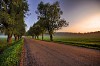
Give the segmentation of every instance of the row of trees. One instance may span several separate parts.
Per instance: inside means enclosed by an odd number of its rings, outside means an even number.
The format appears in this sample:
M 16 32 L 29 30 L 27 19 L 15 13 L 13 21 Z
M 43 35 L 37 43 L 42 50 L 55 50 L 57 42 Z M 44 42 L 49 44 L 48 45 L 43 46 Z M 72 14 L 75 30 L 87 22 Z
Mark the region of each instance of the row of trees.
M 63 27 L 69 26 L 67 25 L 69 24 L 65 21 L 67 20 L 61 19 L 61 16 L 63 13 L 60 8 L 59 3 L 59 2 L 52 3 L 54 4 L 40 2 L 38 5 L 36 13 L 38 17 L 38 21 L 34 24 L 33 24 L 32 28 L 31 26 L 28 32 L 28 34 L 33 36 L 35 39 L 37 37 L 38 39 L 38 36 L 42 34 L 42 41 L 43 39 L 43 34 L 46 32 L 48 32 L 50 36 L 50 40 L 53 41 L 53 34 L 55 30 L 58 30 L 62 28 Z
M 26 0 L 0 0 L 0 32 L 1 32 L 7 35 L 8 37 L 7 36 L 7 41 L 10 45 L 12 42 L 12 37 L 14 34 L 15 40 L 16 41 L 22 37 L 22 36 L 25 32 L 25 26 L 26 26 L 24 22 L 24 18 L 28 10 L 28 5 Z

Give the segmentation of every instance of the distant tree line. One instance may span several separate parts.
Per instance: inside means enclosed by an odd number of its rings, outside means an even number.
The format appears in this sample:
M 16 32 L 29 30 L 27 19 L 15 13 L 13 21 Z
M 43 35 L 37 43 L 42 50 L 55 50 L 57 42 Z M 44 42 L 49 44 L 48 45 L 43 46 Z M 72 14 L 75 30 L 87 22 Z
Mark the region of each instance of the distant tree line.
M 61 19 L 61 15 L 64 13 L 61 11 L 60 5 L 59 7 L 59 2 L 58 1 L 52 4 L 48 3 L 45 3 L 41 1 L 38 5 L 36 13 L 37 15 L 38 21 L 34 24 L 32 25 L 34 26 L 31 26 L 27 33 L 29 35 L 33 36 L 33 38 L 37 38 L 38 39 L 40 34 L 41 36 L 42 34 L 42 41 L 43 39 L 43 34 L 47 32 L 48 32 L 50 36 L 50 40 L 53 41 L 53 34 L 55 30 L 58 30 L 62 28 L 63 27 L 64 27 L 68 26 L 68 22 L 65 21 L 67 20 Z
M 22 37 L 23 34 L 24 36 L 25 31 L 25 27 L 26 25 L 24 21 L 25 14 L 27 13 L 28 9 L 28 7 L 27 0 L 0 0 L 0 32 L 1 32 L 7 35 L 8 37 L 7 36 L 7 41 L 10 45 L 12 41 L 12 37 L 14 34 L 15 40 L 16 41 Z

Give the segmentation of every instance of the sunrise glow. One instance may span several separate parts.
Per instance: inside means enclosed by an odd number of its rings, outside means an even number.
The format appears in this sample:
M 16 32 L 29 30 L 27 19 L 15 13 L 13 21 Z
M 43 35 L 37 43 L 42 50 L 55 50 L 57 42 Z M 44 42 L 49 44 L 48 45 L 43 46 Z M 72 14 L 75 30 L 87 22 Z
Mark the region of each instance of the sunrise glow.
M 81 33 L 84 33 L 84 32 L 93 32 L 93 31 L 100 31 L 100 14 L 94 14 L 95 15 L 88 16 L 84 18 L 83 19 L 78 21 L 76 24 L 74 24 L 71 28 L 70 25 L 69 25 L 69 27 L 65 27 L 63 28 L 57 32 L 81 32 Z M 70 24 L 70 23 L 69 24 Z

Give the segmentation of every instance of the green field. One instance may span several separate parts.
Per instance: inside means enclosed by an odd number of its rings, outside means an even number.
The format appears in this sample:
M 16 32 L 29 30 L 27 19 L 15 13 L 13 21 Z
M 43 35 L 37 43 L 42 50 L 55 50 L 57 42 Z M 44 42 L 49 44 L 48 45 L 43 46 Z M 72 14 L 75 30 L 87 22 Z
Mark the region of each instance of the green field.
M 100 49 L 100 37 L 96 35 L 97 36 L 91 36 L 87 35 L 83 36 L 73 35 L 68 36 L 70 35 L 64 35 L 66 36 L 62 35 L 54 35 L 54 39 L 53 37 L 54 41 L 52 42 L 56 42 L 61 44 L 62 42 L 64 44 L 78 46 L 83 47 L 96 49 Z M 44 35 L 44 40 L 46 41 L 50 41 L 49 36 L 50 35 Z M 39 36 L 40 41 L 41 40 L 41 36 Z

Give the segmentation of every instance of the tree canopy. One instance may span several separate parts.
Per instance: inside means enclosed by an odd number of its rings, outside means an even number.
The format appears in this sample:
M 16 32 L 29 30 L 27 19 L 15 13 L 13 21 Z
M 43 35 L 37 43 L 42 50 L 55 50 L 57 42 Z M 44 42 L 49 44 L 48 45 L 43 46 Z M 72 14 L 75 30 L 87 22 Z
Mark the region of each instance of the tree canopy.
M 28 5 L 26 0 L 0 0 L 0 31 L 6 34 L 7 36 L 8 34 L 7 42 L 10 43 L 11 43 L 11 41 L 12 35 L 16 35 L 16 37 L 19 37 L 20 35 L 20 37 L 24 34 L 25 30 L 25 25 L 24 18 L 28 10 Z
M 38 20 L 37 23 L 40 27 L 41 26 L 39 29 L 43 28 L 42 29 L 46 31 L 44 32 L 48 32 L 50 36 L 50 39 L 52 42 L 53 38 L 53 34 L 55 30 L 58 30 L 62 28 L 63 27 L 64 27 L 68 26 L 68 22 L 65 21 L 67 20 L 61 19 L 61 15 L 64 13 L 61 11 L 60 5 L 59 7 L 59 2 L 58 1 L 52 4 L 48 3 L 44 3 L 41 1 L 38 5 L 36 13 L 37 15 Z M 34 27 L 36 26 L 31 26 Z M 31 27 L 31 29 L 32 29 L 32 28 Z M 43 32 L 39 31 L 42 32 L 40 34 Z

